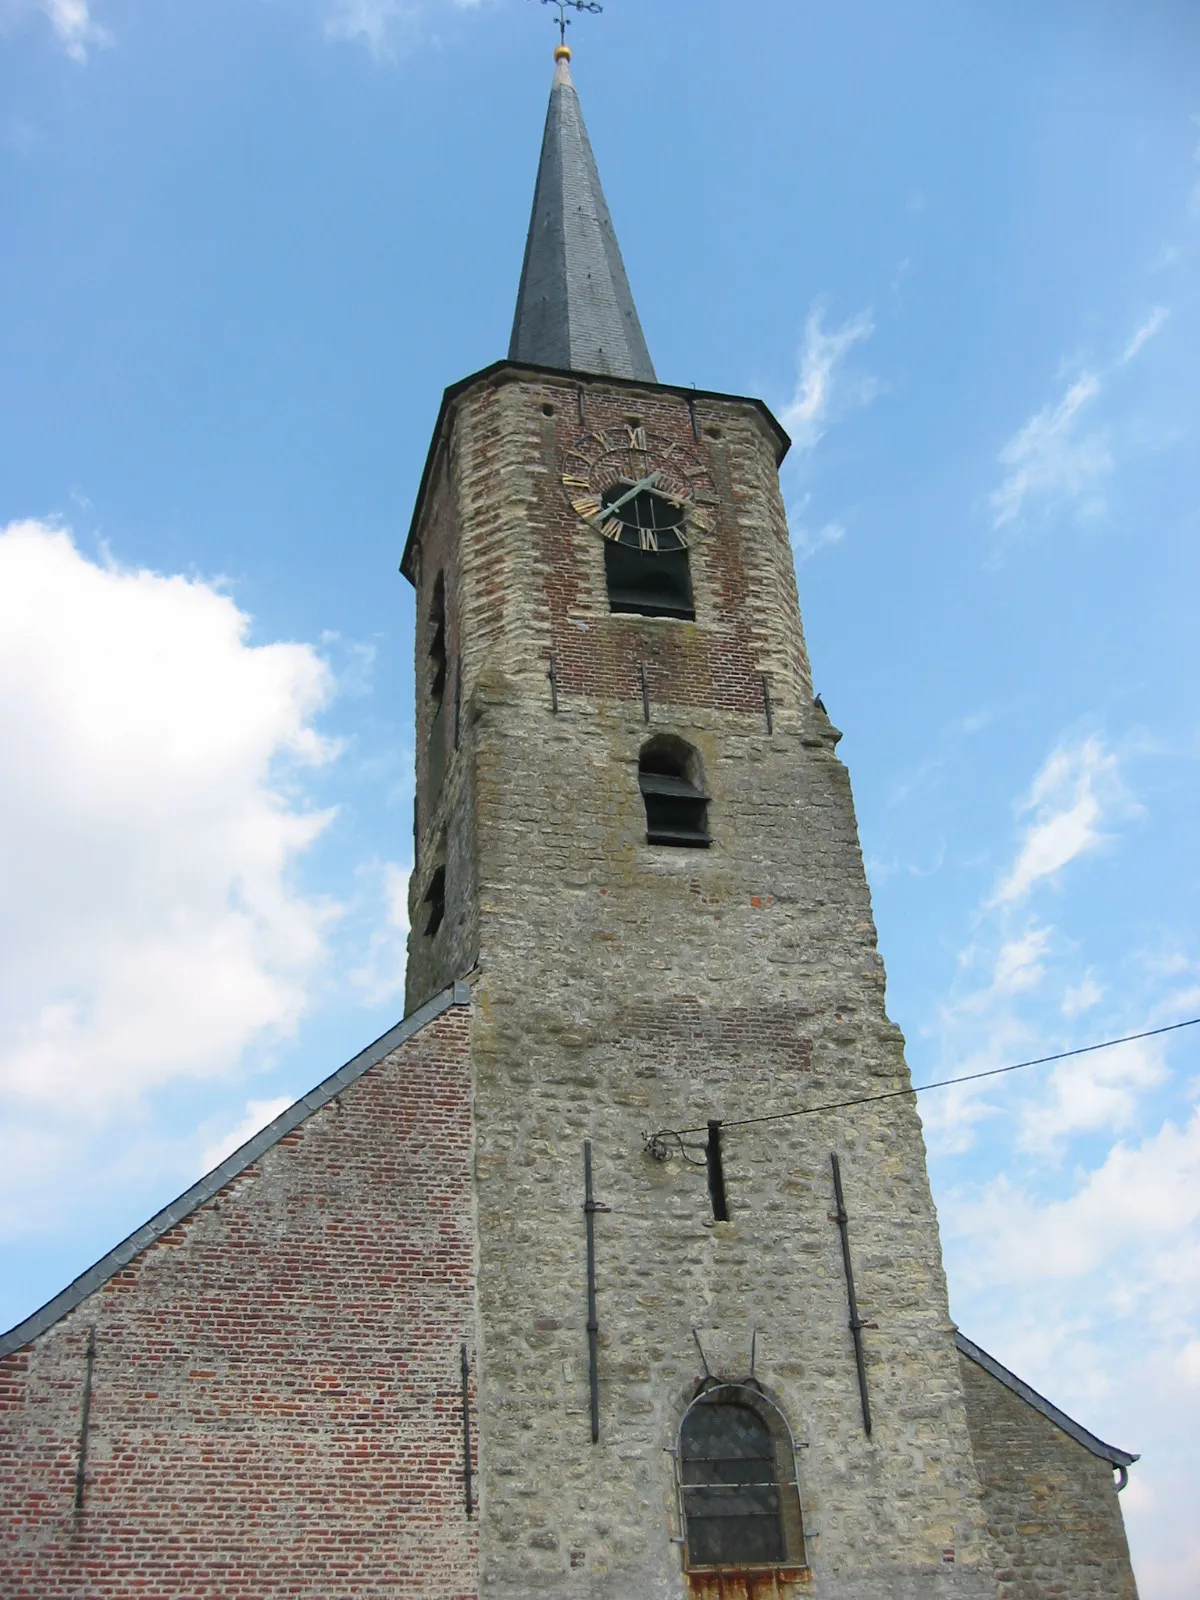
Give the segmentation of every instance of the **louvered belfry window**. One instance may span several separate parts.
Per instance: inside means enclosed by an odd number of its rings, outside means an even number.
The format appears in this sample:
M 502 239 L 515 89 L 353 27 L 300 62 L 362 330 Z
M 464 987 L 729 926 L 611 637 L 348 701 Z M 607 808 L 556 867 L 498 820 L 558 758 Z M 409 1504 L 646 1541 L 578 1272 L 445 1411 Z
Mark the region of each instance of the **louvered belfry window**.
M 691 1569 L 743 1569 L 802 1566 L 806 1560 L 793 1440 L 784 1418 L 755 1386 L 721 1383 L 698 1394 L 682 1420 L 675 1456 L 687 1567 Z
M 707 847 L 711 841 L 708 826 L 708 796 L 703 789 L 696 752 L 682 740 L 669 736 L 653 740 L 643 748 L 639 758 L 638 777 L 646 814 L 647 843 L 680 847 Z

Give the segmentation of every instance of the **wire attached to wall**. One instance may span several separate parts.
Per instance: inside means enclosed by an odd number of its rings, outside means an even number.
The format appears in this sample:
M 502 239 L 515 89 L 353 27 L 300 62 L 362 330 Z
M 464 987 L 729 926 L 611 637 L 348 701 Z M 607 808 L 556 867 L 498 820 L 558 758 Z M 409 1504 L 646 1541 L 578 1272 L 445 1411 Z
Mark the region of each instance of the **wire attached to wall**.
M 722 1121 L 719 1125 L 723 1130 L 814 1115 L 921 1093 L 934 1089 L 991 1078 L 1172 1032 L 1200 1024 L 1200 1015 L 1186 1020 L 1000 1067 L 923 1084 L 750 1118 Z M 707 1123 L 678 1130 L 664 1129 L 643 1136 L 647 1151 L 657 1159 L 664 1160 L 671 1154 L 667 1141 L 673 1139 L 682 1147 L 682 1135 L 708 1132 L 712 1124 Z

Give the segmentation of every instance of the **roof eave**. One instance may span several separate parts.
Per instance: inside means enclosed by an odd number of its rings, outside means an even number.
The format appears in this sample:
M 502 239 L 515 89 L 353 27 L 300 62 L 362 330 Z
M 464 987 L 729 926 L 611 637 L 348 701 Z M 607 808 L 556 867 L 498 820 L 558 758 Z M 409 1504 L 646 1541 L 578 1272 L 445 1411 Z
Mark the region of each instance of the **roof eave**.
M 1140 1459 L 1138 1455 L 1107 1444 L 1061 1410 L 960 1332 L 956 1331 L 956 1344 L 960 1352 L 986 1371 L 1003 1385 L 1039 1412 L 1094 1455 L 1116 1467 L 1126 1468 Z

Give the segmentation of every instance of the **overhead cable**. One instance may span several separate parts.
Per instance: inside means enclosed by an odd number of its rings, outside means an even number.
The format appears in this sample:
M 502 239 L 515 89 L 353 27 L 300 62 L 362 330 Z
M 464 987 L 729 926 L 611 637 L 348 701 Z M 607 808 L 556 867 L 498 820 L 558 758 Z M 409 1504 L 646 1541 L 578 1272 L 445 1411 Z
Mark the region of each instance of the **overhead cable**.
M 995 1077 L 1183 1029 L 1200 1023 L 1200 1015 L 1183 1021 L 1000 1067 L 923 1084 L 750 1118 L 722 1121 L 721 1129 L 727 1129 L 808 1116 L 925 1092 L 929 1090 Z M 662 1134 L 678 1136 L 684 1134 L 708 1132 L 706 1125 L 676 1130 L 661 1130 Z

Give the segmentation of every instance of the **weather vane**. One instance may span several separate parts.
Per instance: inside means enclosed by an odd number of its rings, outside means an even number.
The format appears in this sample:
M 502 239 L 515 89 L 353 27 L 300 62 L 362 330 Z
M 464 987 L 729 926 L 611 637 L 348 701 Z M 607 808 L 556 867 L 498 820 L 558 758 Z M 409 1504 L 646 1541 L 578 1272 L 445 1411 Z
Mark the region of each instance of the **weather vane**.
M 556 5 L 559 12 L 558 24 L 560 28 L 561 45 L 565 46 L 566 40 L 566 29 L 571 20 L 567 15 L 568 8 L 581 12 L 601 13 L 604 7 L 595 0 L 540 0 L 544 4 Z

